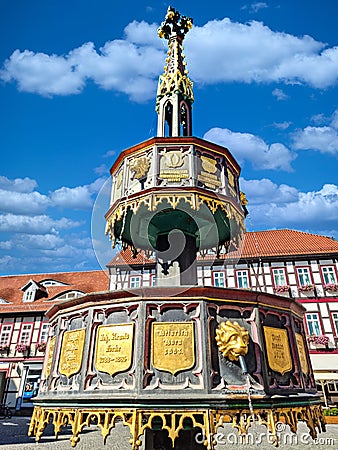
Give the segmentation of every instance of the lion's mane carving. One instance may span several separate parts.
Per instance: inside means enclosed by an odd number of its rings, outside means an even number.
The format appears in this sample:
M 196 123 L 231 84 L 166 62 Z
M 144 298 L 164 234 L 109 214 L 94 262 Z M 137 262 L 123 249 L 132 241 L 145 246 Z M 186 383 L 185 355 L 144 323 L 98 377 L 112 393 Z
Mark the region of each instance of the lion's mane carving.
M 215 338 L 218 346 L 224 357 L 232 361 L 237 361 L 239 358 L 239 356 L 244 356 L 248 351 L 249 338 L 249 334 L 247 330 L 236 322 L 232 322 L 228 320 L 221 323 L 216 331 L 216 336 Z

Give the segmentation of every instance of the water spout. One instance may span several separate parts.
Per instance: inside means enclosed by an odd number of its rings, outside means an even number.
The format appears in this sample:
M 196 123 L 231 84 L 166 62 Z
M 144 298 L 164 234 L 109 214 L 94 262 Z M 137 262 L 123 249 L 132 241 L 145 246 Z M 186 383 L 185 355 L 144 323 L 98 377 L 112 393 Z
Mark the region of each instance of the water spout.
M 239 359 L 239 361 L 242 371 L 243 375 L 247 375 L 248 373 L 246 362 L 244 356 L 240 355 L 238 359 Z
M 246 391 L 248 399 L 249 408 L 253 424 L 255 422 L 253 405 L 252 404 L 250 389 L 251 387 L 250 375 L 249 375 L 246 363 L 244 356 L 239 356 L 239 361 L 242 371 L 243 375 L 245 376 L 246 382 Z

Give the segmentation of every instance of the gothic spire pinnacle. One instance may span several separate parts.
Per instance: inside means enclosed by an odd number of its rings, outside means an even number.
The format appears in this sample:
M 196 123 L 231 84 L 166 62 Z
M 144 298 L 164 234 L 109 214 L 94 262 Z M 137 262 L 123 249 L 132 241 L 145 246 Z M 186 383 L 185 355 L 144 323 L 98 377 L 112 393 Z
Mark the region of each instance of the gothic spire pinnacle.
M 158 136 L 192 136 L 192 116 L 191 112 L 194 99 L 193 94 L 193 82 L 189 79 L 184 58 L 182 43 L 185 36 L 192 27 L 193 20 L 181 14 L 173 8 L 169 6 L 165 20 L 161 25 L 158 30 L 159 37 L 164 38 L 168 41 L 169 49 L 164 72 L 159 78 L 156 103 L 156 110 L 158 114 Z

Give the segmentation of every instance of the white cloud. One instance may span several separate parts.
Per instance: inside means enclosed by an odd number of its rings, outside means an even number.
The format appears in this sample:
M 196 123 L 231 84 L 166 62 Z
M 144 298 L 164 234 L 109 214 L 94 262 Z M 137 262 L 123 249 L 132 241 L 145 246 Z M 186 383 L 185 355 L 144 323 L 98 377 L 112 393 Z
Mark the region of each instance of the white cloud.
M 277 88 L 272 91 L 272 95 L 276 97 L 278 101 L 285 100 L 286 100 L 290 97 L 282 90 Z
M 255 12 L 260 11 L 258 10 L 263 9 L 268 8 L 268 7 L 267 3 L 263 2 L 256 2 L 251 5 L 251 9 Z
M 321 127 L 313 127 L 309 126 L 304 129 L 295 132 L 293 136 L 293 147 L 296 149 L 311 149 L 320 151 L 322 153 L 326 153 L 334 155 L 338 154 L 338 135 L 337 131 L 332 128 L 327 126 Z
M 331 125 L 334 129 L 338 130 L 338 109 L 333 113 L 331 121 Z
M 16 81 L 21 91 L 38 93 L 45 96 L 79 94 L 86 84 L 87 79 L 91 79 L 102 88 L 113 90 L 127 94 L 132 100 L 143 101 L 154 97 L 156 85 L 155 79 L 163 68 L 164 50 L 153 45 L 154 39 L 151 35 L 154 31 L 154 25 L 143 23 L 133 22 L 126 27 L 126 40 L 119 40 L 109 41 L 97 52 L 92 42 L 88 42 L 64 55 L 49 55 L 26 50 L 22 52 L 15 50 L 9 59 L 5 61 L 3 69 L 0 73 L 0 78 L 7 82 Z
M 0 189 L 4 189 L 4 190 L 17 192 L 28 193 L 32 192 L 37 186 L 37 182 L 34 180 L 27 177 L 23 179 L 19 178 L 17 178 L 13 180 L 8 178 L 4 176 L 0 176 Z
M 0 211 L 4 212 L 22 215 L 34 215 L 43 213 L 49 207 L 59 207 L 76 209 L 78 210 L 91 208 L 94 201 L 94 195 L 98 193 L 106 179 L 102 177 L 97 179 L 92 183 L 87 185 L 79 186 L 72 188 L 66 187 L 62 187 L 51 193 L 48 196 L 32 190 L 37 186 L 35 181 L 27 178 L 11 180 L 5 177 L 0 177 L 0 185 L 4 187 L 2 190 L 0 186 Z
M 104 158 L 109 157 L 115 157 L 120 153 L 116 150 L 108 150 L 103 156 Z
M 338 186 L 333 184 L 325 184 L 319 191 L 301 192 L 292 187 L 284 185 L 277 185 L 266 179 L 261 180 L 242 180 L 242 188 L 246 194 L 249 201 L 248 207 L 252 220 L 254 229 L 265 228 L 296 228 L 317 230 L 319 217 L 322 229 L 332 230 L 336 225 L 338 221 Z
M 281 143 L 274 143 L 270 145 L 266 144 L 262 138 L 249 133 L 232 132 L 230 129 L 212 128 L 204 135 L 204 139 L 217 143 L 229 149 L 230 151 L 241 164 L 245 161 L 250 161 L 254 168 L 264 170 L 269 169 L 291 171 L 291 163 L 297 156 Z
M 309 149 L 333 155 L 338 155 L 338 110 L 336 110 L 332 116 L 330 125 L 318 127 L 308 126 L 302 130 L 298 130 L 292 135 L 293 141 L 293 148 L 300 150 L 307 150 Z M 317 120 L 324 120 L 324 116 L 320 115 L 315 116 Z
M 4 241 L 0 242 L 0 249 L 3 250 L 10 250 L 12 247 L 12 242 L 10 241 Z
M 242 7 L 240 8 L 243 10 L 249 10 L 250 13 L 256 13 L 261 9 L 269 8 L 268 7 L 267 3 L 263 2 L 256 2 L 249 5 L 245 5 Z
M 102 178 L 99 178 L 92 183 L 88 185 L 80 186 L 73 188 L 63 187 L 55 191 L 50 194 L 51 200 L 54 206 L 59 206 L 64 208 L 81 209 L 90 209 L 93 204 L 93 194 L 97 194 L 104 183 L 106 179 Z
M 241 178 L 240 182 L 241 190 L 245 192 L 250 204 L 266 204 L 268 198 L 270 203 L 271 202 L 282 204 L 298 201 L 298 191 L 296 188 L 289 186 L 285 184 L 278 185 L 274 183 L 269 179 L 252 180 L 248 180 Z
M 71 53 L 67 56 L 49 55 L 42 53 L 35 53 L 26 49 L 22 52 L 15 50 L 11 56 L 4 64 L 4 69 L 0 74 L 4 81 L 8 81 L 17 80 L 19 91 L 32 92 L 47 96 L 76 94 L 82 91 L 85 84 L 85 79 L 79 72 L 76 67 L 76 61 L 71 57 Z
M 68 229 L 82 225 L 80 223 L 67 218 L 53 219 L 46 215 L 29 216 L 9 214 L 2 214 L 0 217 L 0 232 L 10 232 L 15 233 L 17 232 L 31 234 L 43 234 L 50 233 L 54 234 L 61 229 Z
M 281 123 L 276 122 L 272 125 L 278 129 L 284 130 L 288 128 L 289 128 L 292 123 L 292 122 L 285 121 L 283 122 L 279 122 Z
M 76 62 L 77 71 L 82 74 L 83 78 L 92 78 L 101 88 L 113 90 L 127 94 L 132 100 L 139 101 L 143 101 L 154 97 L 156 87 L 156 83 L 155 79 L 162 70 L 164 51 L 150 46 L 145 46 L 143 40 L 141 45 L 123 40 L 108 41 L 100 50 L 100 53 L 97 53 L 92 43 L 88 43 L 77 49 L 72 52 L 72 57 Z
M 329 122 L 329 118 L 327 117 L 322 113 L 318 114 L 317 114 L 311 117 L 311 121 L 317 125 L 321 125 L 325 124 Z
M 135 20 L 127 25 L 124 30 L 125 34 L 126 40 L 132 43 L 139 45 L 151 45 L 160 49 L 163 49 L 163 40 L 159 39 L 157 31 L 159 25 L 155 23 L 149 24 L 144 21 L 138 22 Z
M 188 67 L 195 82 L 212 84 L 227 82 L 264 83 L 268 82 L 303 83 L 316 88 L 325 88 L 336 84 L 338 75 L 338 47 L 328 48 L 325 44 L 307 36 L 300 37 L 272 30 L 260 22 L 254 21 L 244 24 L 225 19 L 213 20 L 201 27 L 195 26 L 187 36 L 185 46 L 188 56 Z M 15 50 L 5 62 L 0 73 L 0 78 L 6 82 L 16 82 L 20 91 L 32 92 L 47 96 L 77 94 L 83 90 L 88 80 L 92 80 L 100 87 L 128 95 L 132 100 L 141 102 L 154 97 L 157 76 L 163 71 L 166 44 L 157 37 L 156 24 L 134 21 L 126 26 L 124 39 L 118 39 L 106 42 L 98 51 L 92 42 L 88 42 L 64 55 L 37 53 L 27 50 Z M 257 10 L 265 6 L 265 2 L 257 2 L 253 4 Z
M 87 186 L 80 186 L 73 188 L 63 187 L 51 193 L 51 200 L 55 206 L 60 206 L 64 208 L 83 209 L 83 208 L 88 209 L 92 206 L 92 200 L 91 195 L 88 190 Z
M 325 45 L 309 36 L 298 37 L 290 34 L 273 31 L 262 23 L 254 21 L 246 24 L 237 23 L 226 18 L 222 20 L 210 21 L 202 27 L 194 27 L 188 35 L 185 45 L 189 59 L 189 68 L 194 80 L 210 84 L 213 83 L 239 81 L 248 83 L 257 82 L 305 83 L 317 88 L 323 88 L 335 84 L 338 76 L 338 47 L 325 49 Z
M 72 235 L 65 235 L 64 239 L 53 235 L 42 235 L 30 236 L 23 234 L 17 234 L 13 240 L 11 250 L 11 255 L 0 255 L 0 264 L 3 272 L 10 273 L 18 273 L 18 269 L 22 273 L 50 272 L 76 270 L 87 270 L 97 266 L 90 239 L 78 239 Z
M 95 267 L 96 262 L 90 237 L 86 237 L 89 230 L 90 216 L 87 217 L 87 223 L 74 220 L 67 217 L 58 218 L 59 212 L 55 213 L 55 207 L 67 208 L 83 210 L 91 208 L 97 193 L 101 190 L 102 186 L 108 178 L 98 178 L 90 184 L 73 188 L 63 187 L 46 195 L 34 191 L 37 185 L 35 181 L 27 178 L 12 180 L 5 177 L 0 177 L 0 226 L 0 232 L 7 236 L 0 244 L 0 261 L 3 273 L 18 272 L 31 272 L 41 271 L 41 267 L 46 271 L 69 270 L 78 266 L 83 269 Z M 76 233 L 71 233 L 73 228 L 77 228 Z M 48 207 L 48 215 L 43 213 Z M 86 228 L 79 228 L 86 224 Z M 6 254 L 10 253 L 10 257 Z
M 0 212 L 7 212 L 17 214 L 25 214 L 30 215 L 43 213 L 49 205 L 50 201 L 48 197 L 33 190 L 37 187 L 37 182 L 27 177 L 23 179 L 19 178 L 14 179 L 10 179 L 4 176 L 0 176 Z
M 0 210 L 3 212 L 8 212 L 16 214 L 26 214 L 30 215 L 43 213 L 49 205 L 50 201 L 47 196 L 41 194 L 37 192 L 33 192 L 27 193 L 23 192 L 11 191 L 0 189 Z
M 109 169 L 106 164 L 101 164 L 101 165 L 94 168 L 94 173 L 101 176 L 102 175 L 108 175 L 109 173 Z
M 92 247 L 89 245 L 77 247 L 70 243 L 65 245 L 54 247 L 56 248 L 45 249 L 41 252 L 43 255 L 52 259 L 59 259 L 59 258 L 71 260 L 75 262 L 77 258 L 83 259 L 84 257 L 88 258 L 93 256 Z
M 37 250 L 53 249 L 57 247 L 62 247 L 64 244 L 64 239 L 57 235 L 48 233 L 46 234 L 36 234 L 32 235 L 22 234 L 18 234 L 14 239 L 16 247 L 21 249 L 24 248 L 27 252 L 27 250 L 31 251 L 32 250 L 36 251 Z
M 20 266 L 21 261 L 18 259 L 8 255 L 4 255 L 6 256 L 0 257 L 0 265 L 2 269 L 2 273 L 6 273 L 5 272 L 9 273 L 12 271 L 16 273 L 17 273 L 17 267 L 21 267 Z

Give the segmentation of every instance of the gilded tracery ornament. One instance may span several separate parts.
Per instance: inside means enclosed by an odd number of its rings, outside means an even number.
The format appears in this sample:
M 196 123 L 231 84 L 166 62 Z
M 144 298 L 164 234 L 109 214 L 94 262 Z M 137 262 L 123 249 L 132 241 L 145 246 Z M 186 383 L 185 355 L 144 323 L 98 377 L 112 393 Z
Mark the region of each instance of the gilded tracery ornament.
M 181 430 L 185 429 L 185 422 L 188 418 L 194 428 L 198 428 L 205 439 L 205 450 L 215 450 L 215 444 L 213 438 L 219 427 L 230 421 L 244 442 L 252 424 L 264 425 L 268 428 L 270 435 L 269 441 L 278 447 L 280 434 L 275 424 L 282 422 L 290 426 L 291 432 L 296 432 L 298 423 L 302 421 L 308 426 L 311 437 L 315 440 L 318 432 L 325 431 L 325 419 L 320 405 L 303 406 L 277 407 L 273 409 L 255 408 L 252 414 L 248 408 L 220 409 L 189 409 L 181 410 L 176 407 L 175 412 L 170 411 L 152 409 L 148 410 L 133 408 L 116 409 L 112 408 L 92 408 L 84 407 L 80 409 L 68 408 L 48 408 L 35 406 L 28 433 L 30 437 L 34 436 L 38 443 L 48 423 L 53 423 L 56 438 L 66 426 L 70 425 L 72 434 L 70 438 L 71 445 L 75 447 L 80 439 L 79 435 L 85 427 L 89 428 L 93 423 L 100 428 L 104 443 L 114 428 L 117 422 L 122 420 L 123 425 L 128 426 L 131 434 L 130 444 L 132 450 L 138 450 L 141 446 L 141 437 L 147 429 L 152 429 L 154 419 L 160 419 L 162 423 L 162 429 L 168 431 L 168 436 L 174 445 Z

